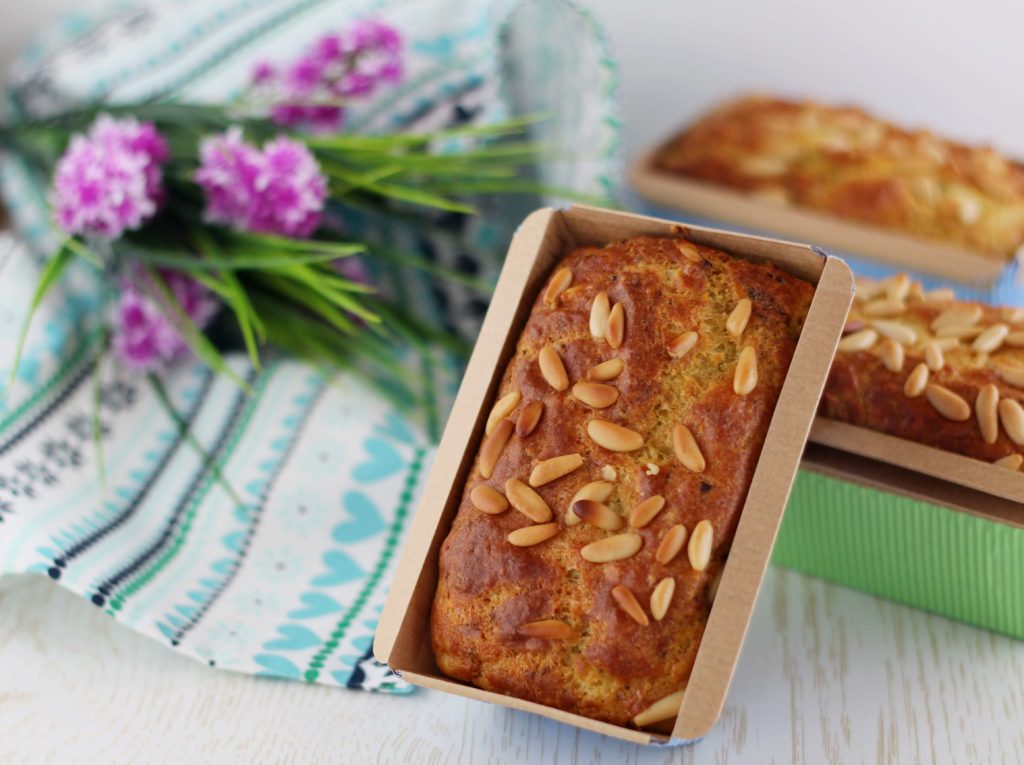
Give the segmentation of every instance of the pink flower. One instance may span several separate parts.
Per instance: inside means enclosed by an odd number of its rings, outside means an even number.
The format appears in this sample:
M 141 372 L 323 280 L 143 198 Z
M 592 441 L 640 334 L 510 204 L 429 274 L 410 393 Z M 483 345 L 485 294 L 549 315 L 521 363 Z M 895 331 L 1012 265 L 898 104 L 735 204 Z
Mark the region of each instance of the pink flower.
M 195 177 L 207 196 L 206 219 L 244 231 L 271 233 L 297 237 L 309 237 L 319 224 L 327 195 L 327 182 L 313 156 L 304 144 L 282 137 L 268 143 L 261 150 L 244 142 L 239 128 L 231 128 L 225 134 L 204 139 L 200 149 L 201 163 Z
M 304 127 L 320 132 L 336 131 L 344 121 L 345 109 L 338 101 L 371 96 L 380 84 L 397 82 L 402 76 L 402 39 L 396 29 L 380 22 L 363 20 L 356 23 L 342 34 L 329 34 L 316 41 L 306 53 L 280 71 L 267 62 L 262 62 L 253 70 L 252 84 L 268 89 L 277 102 L 271 111 L 272 118 L 279 124 L 292 127 Z
M 113 326 L 113 348 L 118 358 L 129 367 L 144 372 L 154 371 L 187 354 L 190 348 L 178 331 L 172 308 L 152 296 L 159 294 L 156 284 L 146 291 L 141 288 L 147 277 L 139 272 L 121 281 L 121 291 L 115 311 Z M 202 285 L 182 273 L 165 270 L 161 274 L 181 308 L 200 329 L 204 328 L 218 309 L 218 303 Z
M 58 225 L 69 235 L 94 235 L 116 240 L 125 230 L 138 228 L 155 213 L 163 195 L 163 180 L 161 164 L 169 158 L 168 146 L 152 124 L 139 122 L 131 118 L 116 120 L 108 115 L 99 115 L 86 135 L 75 134 L 56 167 L 51 199 Z

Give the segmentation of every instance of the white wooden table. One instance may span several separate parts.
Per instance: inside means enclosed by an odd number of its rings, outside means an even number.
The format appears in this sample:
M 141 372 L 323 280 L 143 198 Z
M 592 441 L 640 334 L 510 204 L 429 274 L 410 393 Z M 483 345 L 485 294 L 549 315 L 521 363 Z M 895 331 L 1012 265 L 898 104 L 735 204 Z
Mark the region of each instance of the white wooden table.
M 25 577 L 0 580 L 0 763 L 45 762 L 181 762 L 494 763 L 528 763 L 837 762 L 1019 762 L 1024 760 L 1024 644 L 779 569 L 769 570 L 723 718 L 709 737 L 690 747 L 667 749 L 632 746 L 518 712 L 427 691 L 400 698 L 259 679 L 208 669 L 120 626 L 93 607 L 44 580 Z

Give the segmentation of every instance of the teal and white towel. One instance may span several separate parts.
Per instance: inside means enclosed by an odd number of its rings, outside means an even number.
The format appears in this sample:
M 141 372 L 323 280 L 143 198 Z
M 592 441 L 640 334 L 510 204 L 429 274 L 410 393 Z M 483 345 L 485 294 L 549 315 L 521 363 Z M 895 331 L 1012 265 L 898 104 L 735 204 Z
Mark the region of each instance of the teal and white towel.
M 0 574 L 36 572 L 79 594 L 122 623 L 211 666 L 297 680 L 397 692 L 409 687 L 371 657 L 373 633 L 399 548 L 461 371 L 457 361 L 442 354 L 410 362 L 410 375 L 430 403 L 411 415 L 360 377 L 330 374 L 278 357 L 256 372 L 241 355 L 230 362 L 252 388 L 251 396 L 194 362 L 177 366 L 165 381 L 177 422 L 146 381 L 98 357 L 98 288 L 84 267 L 47 299 L 34 321 L 17 379 L 0 402 Z M 308 0 L 216 0 L 199 4 L 154 0 L 138 4 L 112 3 L 104 13 L 71 17 L 27 51 L 15 67 L 5 106 L 8 114 L 39 114 L 83 100 L 170 99 L 221 101 L 239 96 L 257 59 L 286 59 L 325 31 L 342 29 L 354 19 L 376 17 L 399 27 L 408 44 L 404 85 L 351 112 L 349 130 L 425 130 L 460 122 L 494 122 L 518 113 L 549 113 L 538 139 L 573 151 L 575 158 L 545 167 L 543 181 L 588 192 L 609 191 L 619 133 L 614 110 L 615 71 L 596 23 L 573 4 L 551 0 L 339 2 Z M 17 337 L 42 261 L 56 246 L 45 201 L 46 184 L 15 157 L 0 156 L 0 186 L 15 232 L 0 236 L 0 381 L 8 378 Z M 372 220 L 348 222 L 358 232 L 490 279 L 497 272 L 510 232 L 535 200 L 488 206 L 482 218 L 455 221 L 440 235 L 394 229 Z M 389 286 L 443 325 L 472 339 L 485 306 L 485 297 L 410 273 Z M 224 480 L 189 439 L 214 458 Z M 102 470 L 93 440 L 98 421 Z

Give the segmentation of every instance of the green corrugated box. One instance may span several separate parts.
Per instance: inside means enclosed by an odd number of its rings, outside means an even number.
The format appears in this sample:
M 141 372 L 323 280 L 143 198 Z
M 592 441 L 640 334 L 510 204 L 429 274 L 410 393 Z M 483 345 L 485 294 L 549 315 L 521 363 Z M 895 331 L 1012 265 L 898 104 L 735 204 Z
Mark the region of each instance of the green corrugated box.
M 818 444 L 809 444 L 790 498 L 773 555 L 776 564 L 1015 637 L 1024 640 L 1024 505 Z

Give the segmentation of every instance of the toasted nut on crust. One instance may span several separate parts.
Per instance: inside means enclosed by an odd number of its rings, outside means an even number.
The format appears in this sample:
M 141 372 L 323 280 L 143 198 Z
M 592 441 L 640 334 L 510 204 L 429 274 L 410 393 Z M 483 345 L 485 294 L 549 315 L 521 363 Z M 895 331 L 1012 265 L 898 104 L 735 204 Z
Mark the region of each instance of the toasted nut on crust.
M 904 394 L 911 399 L 921 395 L 924 391 L 928 383 L 929 373 L 927 365 L 923 362 L 918 364 L 910 374 L 907 379 L 904 386 Z
M 676 457 L 685 467 L 694 472 L 701 473 L 706 469 L 706 461 L 697 443 L 690 430 L 684 424 L 677 424 L 674 428 L 672 433 L 673 447 Z
M 739 300 L 727 319 L 726 324 L 727 332 L 734 337 L 739 338 L 744 332 L 751 316 L 752 310 L 752 304 L 749 298 L 744 298 Z
M 736 395 L 747 395 L 755 389 L 758 379 L 757 358 L 755 349 L 751 346 L 747 346 L 741 351 L 734 375 L 733 388 Z
M 838 344 L 838 350 L 841 352 L 856 352 L 870 349 L 878 339 L 878 333 L 872 329 L 864 329 L 842 337 Z
M 661 495 L 652 495 L 641 502 L 633 509 L 630 515 L 629 520 L 630 525 L 635 528 L 641 528 L 645 526 L 662 510 L 665 505 L 665 498 Z
M 643 727 L 674 718 L 678 715 L 683 699 L 684 691 L 680 690 L 659 699 L 633 718 L 634 724 L 638 727 Z
M 621 303 L 616 303 L 610 312 L 606 325 L 606 330 L 605 337 L 611 348 L 618 349 L 622 344 L 624 340 L 626 318 L 624 309 Z
M 554 274 L 549 282 L 544 294 L 543 302 L 552 308 L 556 304 L 561 294 L 571 285 L 573 278 L 573 272 L 567 267 L 563 267 Z
M 926 344 L 924 349 L 925 355 L 925 362 L 929 369 L 934 372 L 940 371 L 943 367 L 945 363 L 943 352 L 937 341 L 931 341 Z
M 505 482 L 505 495 L 512 507 L 523 514 L 536 523 L 544 523 L 550 520 L 552 516 L 550 508 L 540 495 L 524 483 L 518 479 L 512 478 Z
M 688 545 L 688 558 L 693 569 L 697 571 L 704 571 L 710 560 L 713 538 L 713 528 L 709 520 L 701 520 L 695 527 L 690 537 Z
M 1024 464 L 1024 457 L 1020 454 L 1012 454 L 998 459 L 993 462 L 994 465 L 1011 469 L 1012 470 L 1019 470 L 1022 464 Z
M 578 469 L 584 462 L 583 457 L 577 453 L 572 453 L 549 458 L 537 463 L 532 470 L 529 479 L 530 487 L 539 487 L 564 476 Z
M 492 432 L 499 422 L 513 412 L 518 405 L 521 399 L 521 394 L 517 391 L 512 391 L 499 399 L 494 405 L 486 423 L 485 434 L 489 435 Z
M 985 442 L 992 445 L 998 440 L 999 424 L 998 410 L 999 390 L 996 385 L 989 383 L 982 387 L 978 394 L 975 404 L 975 409 L 980 431 Z
M 655 586 L 650 599 L 650 607 L 651 613 L 656 621 L 661 621 L 666 614 L 674 594 L 675 586 L 675 580 L 671 577 L 665 577 Z
M 550 345 L 545 345 L 539 353 L 538 362 L 542 376 L 555 391 L 563 391 L 569 387 L 569 379 L 562 361 L 556 350 Z
M 599 419 L 592 419 L 587 426 L 587 432 L 591 439 L 601 446 L 609 450 L 617 452 L 626 452 L 640 449 L 643 445 L 643 437 L 636 432 L 611 422 Z
M 608 481 L 594 481 L 583 486 L 577 491 L 568 504 L 568 510 L 565 516 L 565 524 L 568 526 L 574 526 L 580 524 L 580 517 L 575 514 L 572 509 L 575 503 L 581 500 L 592 500 L 601 503 L 606 502 L 611 495 L 614 488 L 613 484 Z
M 559 620 L 553 619 L 546 619 L 523 624 L 519 628 L 519 633 L 525 636 L 548 639 L 570 639 L 575 636 L 575 632 L 571 626 Z
M 884 319 L 878 319 L 872 322 L 873 328 L 881 335 L 890 338 L 906 345 L 911 345 L 917 341 L 917 332 L 910 327 L 897 321 Z
M 977 305 L 957 305 L 943 311 L 931 323 L 931 329 L 936 332 L 946 327 L 959 326 L 972 326 L 982 319 L 983 309 Z
M 929 383 L 925 389 L 925 396 L 935 409 L 945 418 L 954 421 L 964 421 L 970 418 L 971 408 L 963 398 L 948 388 L 934 383 Z
M 605 339 L 607 324 L 611 309 L 610 302 L 607 293 L 601 291 L 593 300 L 591 308 L 589 327 L 591 336 L 595 339 Z
M 696 345 L 698 338 L 697 332 L 689 331 L 681 334 L 675 337 L 666 344 L 666 349 L 669 355 L 674 358 L 680 358 L 684 356 Z
M 601 383 L 589 382 L 577 382 L 572 389 L 573 396 L 584 404 L 593 408 L 606 408 L 614 404 L 619 397 L 619 390 L 613 386 Z
M 595 563 L 603 563 L 626 559 L 638 552 L 643 543 L 642 537 L 638 534 L 627 532 L 600 539 L 585 546 L 581 549 L 581 555 L 585 560 Z
M 583 521 L 597 528 L 610 531 L 619 531 L 623 525 L 622 518 L 603 503 L 594 500 L 582 499 L 573 503 L 571 507 L 573 514 Z
M 883 364 L 888 371 L 895 373 L 901 372 L 904 364 L 905 356 L 905 350 L 903 345 L 891 339 L 885 339 L 879 347 L 879 354 Z
M 1019 445 L 1024 445 L 1024 409 L 1016 400 L 1005 398 L 998 403 L 998 410 L 1001 422 L 1003 427 L 1010 439 Z
M 896 301 L 884 298 L 869 303 L 863 307 L 862 311 L 865 316 L 869 316 L 874 318 L 893 317 L 901 315 L 906 312 L 906 304 L 902 301 Z
M 510 532 L 507 537 L 507 541 L 515 546 L 522 547 L 532 546 L 548 540 L 557 535 L 559 528 L 557 523 L 552 522 L 543 524 L 523 527 Z
M 669 529 L 663 537 L 656 551 L 655 556 L 656 560 L 662 564 L 667 564 L 680 552 L 686 541 L 687 537 L 687 529 L 681 524 L 676 524 Z
M 482 484 L 475 487 L 470 494 L 470 500 L 472 505 L 478 510 L 487 514 L 495 515 L 503 512 L 508 508 L 508 503 L 505 497 L 499 492 L 491 487 Z
M 612 588 L 611 593 L 613 598 L 624 612 L 638 624 L 646 627 L 649 623 L 648 617 L 632 592 L 625 585 L 618 585 Z
M 598 381 L 607 381 L 615 378 L 623 371 L 624 365 L 623 361 L 618 358 L 612 358 L 595 366 L 588 371 L 587 375 L 588 379 Z
M 481 447 L 479 459 L 479 467 L 481 476 L 486 479 L 491 477 L 498 460 L 514 428 L 512 420 L 504 419 L 499 422 L 489 436 L 487 436 Z
M 523 407 L 516 422 L 515 429 L 516 434 L 520 439 L 525 438 L 532 434 L 536 427 L 543 413 L 543 403 L 539 401 L 534 401 Z
M 991 353 L 997 351 L 1009 333 L 1009 327 L 1005 324 L 993 324 L 975 338 L 972 344 L 973 350 L 979 353 Z

